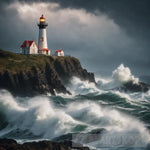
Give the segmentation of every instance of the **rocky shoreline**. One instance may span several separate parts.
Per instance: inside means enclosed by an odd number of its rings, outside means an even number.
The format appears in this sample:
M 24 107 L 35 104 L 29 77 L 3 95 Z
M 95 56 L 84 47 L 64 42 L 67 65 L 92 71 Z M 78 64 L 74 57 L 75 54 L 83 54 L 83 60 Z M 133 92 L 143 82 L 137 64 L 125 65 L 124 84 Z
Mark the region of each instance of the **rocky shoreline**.
M 46 141 L 33 142 L 29 142 L 22 144 L 18 144 L 15 140 L 11 139 L 0 139 L 0 150 L 70 150 L 74 149 L 79 150 L 91 150 L 87 147 L 85 147 L 81 144 L 73 143 L 70 141 L 66 141 L 58 143 L 59 142 L 48 141 L 44 140 Z M 72 145 L 77 145 L 77 147 L 72 147 Z

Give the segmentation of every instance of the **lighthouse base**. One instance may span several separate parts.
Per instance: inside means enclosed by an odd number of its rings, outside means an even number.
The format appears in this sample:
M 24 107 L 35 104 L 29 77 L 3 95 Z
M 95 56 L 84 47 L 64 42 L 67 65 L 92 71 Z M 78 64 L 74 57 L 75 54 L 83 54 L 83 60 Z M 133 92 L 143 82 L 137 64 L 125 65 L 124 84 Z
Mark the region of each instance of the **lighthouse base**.
M 41 49 L 43 50 L 39 50 L 39 54 L 48 55 L 50 55 L 50 50 L 48 49 Z

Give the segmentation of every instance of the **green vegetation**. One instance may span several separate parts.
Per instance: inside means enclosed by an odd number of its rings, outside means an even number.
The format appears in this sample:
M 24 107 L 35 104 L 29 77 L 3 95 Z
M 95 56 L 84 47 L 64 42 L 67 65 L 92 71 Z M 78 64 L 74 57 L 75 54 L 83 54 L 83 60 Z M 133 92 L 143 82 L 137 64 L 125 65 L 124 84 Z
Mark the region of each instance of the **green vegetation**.
M 72 59 L 77 61 L 77 59 L 76 58 L 67 56 L 63 57 L 54 56 L 38 55 L 25 55 L 17 54 L 10 52 L 2 50 L 0 50 L 0 72 L 6 70 L 8 70 L 15 73 L 16 72 L 20 71 L 24 71 L 24 72 L 28 71 L 34 67 L 38 67 L 42 68 L 45 67 L 46 63 L 50 63 L 53 66 L 56 60 L 59 59 L 59 62 L 63 62 L 62 63 L 66 60 Z

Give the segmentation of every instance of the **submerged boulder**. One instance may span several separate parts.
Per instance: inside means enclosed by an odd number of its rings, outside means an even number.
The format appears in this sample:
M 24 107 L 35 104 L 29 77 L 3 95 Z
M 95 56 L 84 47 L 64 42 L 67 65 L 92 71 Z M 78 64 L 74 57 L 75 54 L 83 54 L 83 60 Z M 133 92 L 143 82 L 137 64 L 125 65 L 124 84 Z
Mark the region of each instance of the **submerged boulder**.
M 123 90 L 127 92 L 146 92 L 150 89 L 150 85 L 147 84 L 142 82 L 135 83 L 131 81 L 131 82 L 124 83 L 122 87 L 121 86 L 121 90 Z

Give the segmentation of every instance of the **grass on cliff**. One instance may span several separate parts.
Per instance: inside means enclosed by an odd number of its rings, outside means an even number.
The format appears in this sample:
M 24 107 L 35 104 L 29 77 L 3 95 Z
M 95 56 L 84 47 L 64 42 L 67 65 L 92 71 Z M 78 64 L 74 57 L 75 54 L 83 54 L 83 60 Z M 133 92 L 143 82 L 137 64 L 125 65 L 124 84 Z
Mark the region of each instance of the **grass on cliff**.
M 56 60 L 59 59 L 60 62 L 62 62 L 67 59 L 73 59 L 77 60 L 76 58 L 72 57 L 65 56 L 65 57 L 52 56 L 40 55 L 27 55 L 17 54 L 10 52 L 2 50 L 0 50 L 0 72 L 3 71 L 8 70 L 12 72 L 22 71 L 26 71 L 25 72 L 30 70 L 31 68 L 36 67 L 41 67 L 41 68 L 45 67 L 46 63 L 50 63 L 52 66 Z

